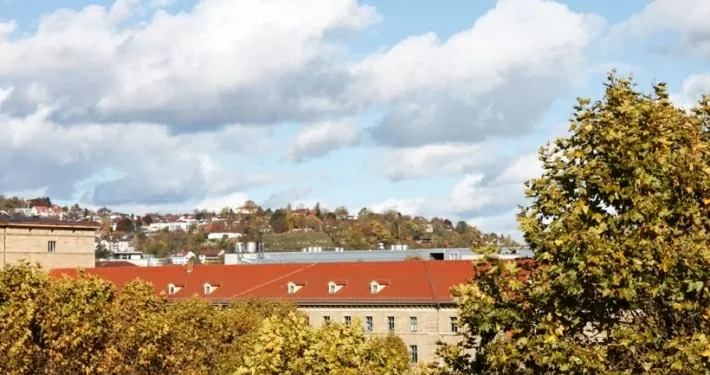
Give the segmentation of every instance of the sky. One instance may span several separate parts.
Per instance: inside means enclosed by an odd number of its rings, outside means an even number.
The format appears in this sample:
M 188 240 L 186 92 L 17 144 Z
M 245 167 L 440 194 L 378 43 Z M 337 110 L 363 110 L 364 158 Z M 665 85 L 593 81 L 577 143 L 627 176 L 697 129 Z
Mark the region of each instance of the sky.
M 442 217 L 469 222 L 485 231 L 519 235 L 515 218 L 519 205 L 525 205 L 524 182 L 541 174 L 536 150 L 547 141 L 566 133 L 576 97 L 600 98 L 607 73 L 614 68 L 621 74 L 632 74 L 643 90 L 658 82 L 667 82 L 677 104 L 689 107 L 710 88 L 710 1 L 704 0 L 497 0 L 115 0 L 0 0 L 0 194 L 27 196 L 47 195 L 57 202 L 92 207 L 106 206 L 124 212 L 186 212 L 198 208 L 238 207 L 248 198 L 265 207 L 282 207 L 288 203 L 377 210 L 396 209 L 405 214 Z

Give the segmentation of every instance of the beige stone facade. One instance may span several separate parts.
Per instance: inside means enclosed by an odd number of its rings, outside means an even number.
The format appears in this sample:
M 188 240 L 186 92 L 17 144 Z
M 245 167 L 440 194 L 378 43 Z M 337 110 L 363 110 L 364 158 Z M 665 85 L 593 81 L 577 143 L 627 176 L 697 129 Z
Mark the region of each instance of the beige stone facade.
M 364 306 L 299 306 L 299 309 L 308 315 L 311 325 L 320 326 L 328 320 L 332 322 L 345 323 L 348 316 L 353 324 L 357 321 L 363 326 L 367 335 L 386 335 L 390 333 L 390 320 L 395 324 L 392 332 L 401 337 L 411 351 L 416 351 L 416 358 L 418 362 L 430 362 L 436 359 L 437 342 L 442 341 L 448 343 L 453 343 L 460 339 L 452 325 L 457 317 L 455 305 L 444 306 L 440 305 L 402 306 L 388 305 Z M 372 320 L 372 331 L 368 330 L 368 317 Z M 417 322 L 414 327 L 410 323 Z
M 39 263 L 43 269 L 66 268 L 89 268 L 94 267 L 95 263 L 94 247 L 96 226 L 92 224 L 44 222 L 40 221 L 25 221 L 17 222 L 0 220 L 0 268 L 6 264 L 13 264 L 24 260 L 33 263 Z

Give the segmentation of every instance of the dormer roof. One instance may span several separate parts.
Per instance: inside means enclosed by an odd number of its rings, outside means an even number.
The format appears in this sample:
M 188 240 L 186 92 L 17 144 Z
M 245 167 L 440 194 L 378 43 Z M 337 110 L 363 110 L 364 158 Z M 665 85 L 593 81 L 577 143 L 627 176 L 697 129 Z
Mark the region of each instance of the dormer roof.
M 342 303 L 381 303 L 416 304 L 453 303 L 449 290 L 453 286 L 467 282 L 473 275 L 474 267 L 470 261 L 447 260 L 443 261 L 399 261 L 287 264 L 225 265 L 195 265 L 192 272 L 187 273 L 182 266 L 115 268 L 93 268 L 84 271 L 115 283 L 119 288 L 135 278 L 150 282 L 158 293 L 167 291 L 168 285 L 181 286 L 179 291 L 168 298 L 174 300 L 189 298 L 196 295 L 221 303 L 225 303 L 253 298 L 289 299 L 299 304 Z M 53 277 L 69 276 L 74 278 L 78 272 L 74 269 L 56 269 L 49 271 Z M 376 293 L 370 292 L 373 281 L 383 287 Z M 335 293 L 330 293 L 328 283 L 341 286 Z M 204 284 L 214 287 L 209 295 L 204 295 Z M 295 293 L 289 294 L 289 284 L 301 287 Z

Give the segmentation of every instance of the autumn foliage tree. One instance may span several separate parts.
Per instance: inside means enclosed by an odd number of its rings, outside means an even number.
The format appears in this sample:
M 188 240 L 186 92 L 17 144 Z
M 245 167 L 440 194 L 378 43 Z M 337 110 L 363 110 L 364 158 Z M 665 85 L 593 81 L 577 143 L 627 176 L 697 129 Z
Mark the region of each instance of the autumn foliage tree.
M 490 259 L 487 264 L 478 266 L 477 282 L 457 289 L 464 343 L 441 349 L 450 374 L 700 374 L 710 372 L 710 220 L 710 98 L 706 96 L 692 112 L 675 106 L 670 99 L 665 84 L 655 84 L 651 93 L 639 92 L 630 78 L 619 78 L 613 73 L 609 76 L 604 97 L 596 102 L 580 98 L 567 136 L 540 150 L 543 174 L 526 185 L 531 204 L 519 214 L 519 225 L 535 256 L 535 267 Z
M 197 297 L 169 304 L 165 296 L 156 295 L 152 285 L 136 280 L 117 288 L 109 282 L 83 273 L 76 278 L 51 279 L 46 272 L 26 264 L 4 266 L 0 273 L 0 373 L 11 375 L 57 374 L 137 375 L 288 374 L 294 375 L 343 374 L 370 374 L 413 375 L 415 370 L 408 367 L 408 354 L 401 339 L 391 337 L 385 346 L 377 340 L 367 340 L 360 325 L 327 325 L 321 328 L 313 328 L 307 324 L 305 316 L 290 303 L 252 300 L 219 307 Z

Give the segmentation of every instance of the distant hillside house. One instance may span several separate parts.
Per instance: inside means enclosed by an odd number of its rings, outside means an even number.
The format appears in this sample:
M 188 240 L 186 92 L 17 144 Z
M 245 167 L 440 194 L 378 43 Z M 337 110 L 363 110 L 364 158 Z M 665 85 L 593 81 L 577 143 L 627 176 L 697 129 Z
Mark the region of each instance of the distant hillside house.
M 128 240 L 118 240 L 114 241 L 102 240 L 100 243 L 104 248 L 113 253 L 126 253 L 137 252 L 132 242 Z
M 201 263 L 206 264 L 213 264 L 222 263 L 221 258 L 224 254 L 224 250 L 214 249 L 206 250 L 201 251 L 198 257 Z
M 46 218 L 63 219 L 64 215 L 63 209 L 58 206 L 54 205 L 52 206 L 34 206 L 29 210 L 30 216 L 36 216 L 42 218 Z
M 173 231 L 180 230 L 185 231 L 189 230 L 190 226 L 197 224 L 197 220 L 193 219 L 172 219 L 168 219 L 151 223 L 148 227 L 148 232 L 155 232 L 167 229 L 169 231 Z
M 171 263 L 175 265 L 186 265 L 188 262 L 188 260 L 195 258 L 195 254 L 191 252 L 179 252 L 171 255 L 170 258 Z
M 207 239 L 210 240 L 218 241 L 226 237 L 228 239 L 236 238 L 240 238 L 242 235 L 241 233 L 233 232 L 212 232 L 207 234 Z

